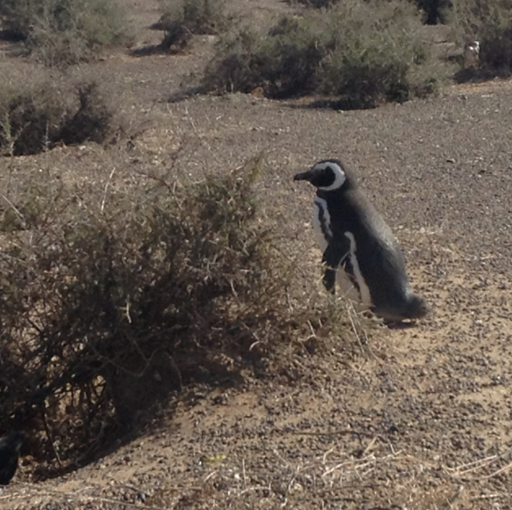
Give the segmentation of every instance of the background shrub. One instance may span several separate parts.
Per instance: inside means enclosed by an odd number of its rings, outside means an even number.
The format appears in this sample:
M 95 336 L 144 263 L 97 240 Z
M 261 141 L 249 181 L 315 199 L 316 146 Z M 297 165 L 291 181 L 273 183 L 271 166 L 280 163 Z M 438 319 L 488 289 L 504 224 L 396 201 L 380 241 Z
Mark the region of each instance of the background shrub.
M 1 80 L 0 103 L 0 152 L 8 155 L 33 154 L 40 152 L 50 145 L 50 140 L 54 139 L 59 130 L 59 126 L 66 114 L 68 106 L 61 95 L 56 93 L 56 87 L 45 81 L 36 81 L 29 84 L 20 80 L 9 82 L 5 78 Z
M 424 15 L 424 22 L 429 25 L 434 25 L 440 23 L 445 23 L 448 21 L 452 4 L 452 0 L 409 0 L 412 2 L 421 10 Z M 298 0 L 299 3 L 311 8 L 328 8 L 340 3 L 340 0 Z M 363 2 L 368 0 L 359 0 Z
M 440 23 L 446 23 L 449 19 L 452 6 L 452 0 L 414 0 L 419 9 L 421 9 L 425 14 L 425 23 L 429 25 L 434 25 Z
M 343 35 L 336 42 L 336 50 L 328 54 L 324 60 L 320 76 L 319 88 L 323 93 L 337 95 L 343 105 L 359 107 L 370 107 L 389 101 L 403 102 L 415 97 L 424 97 L 437 91 L 443 79 L 443 71 L 431 56 L 430 49 L 423 40 L 421 34 L 421 19 L 413 5 L 406 2 L 380 2 L 361 2 L 357 8 L 339 4 L 333 12 L 330 22 L 332 32 L 338 27 Z
M 421 18 L 414 6 L 407 2 L 388 2 L 351 0 L 324 11 L 307 13 L 303 18 L 283 19 L 262 38 L 245 30 L 219 48 L 219 54 L 210 64 L 203 79 L 203 88 L 223 92 L 235 91 L 248 92 L 260 87 L 268 98 L 283 98 L 315 93 L 337 96 L 344 107 L 371 107 L 386 101 L 404 101 L 416 96 L 423 96 L 435 92 L 444 75 L 442 69 L 433 62 L 428 47 L 421 39 Z
M 9 28 L 20 35 L 29 51 L 39 60 L 50 66 L 66 66 L 93 57 L 101 47 L 122 42 L 126 36 L 124 22 L 124 14 L 119 4 L 114 0 L 1 0 L 0 5 L 0 16 L 4 17 Z
M 267 37 L 263 37 L 250 31 L 243 31 L 225 43 L 221 50 L 220 57 L 210 63 L 203 81 L 204 86 L 220 92 L 242 91 L 246 93 L 260 87 L 266 96 L 272 98 L 284 98 L 303 95 L 315 91 L 317 87 L 317 71 L 322 60 L 326 54 L 329 41 L 329 34 L 321 29 L 323 19 L 319 18 L 300 20 L 282 18 L 278 24 L 270 30 Z
M 32 81 L 6 77 L 0 80 L 0 154 L 15 155 L 35 154 L 52 147 L 57 143 L 75 144 L 90 141 L 101 143 L 107 141 L 120 128 L 109 99 L 95 82 L 86 82 L 70 87 L 61 85 L 55 80 L 34 76 Z
M 192 35 L 214 35 L 219 33 L 226 29 L 229 23 L 229 19 L 225 12 L 223 0 L 160 0 L 160 5 L 163 12 L 161 19 L 151 28 L 165 31 L 164 39 L 159 48 L 166 51 L 183 49 L 189 42 Z
M 509 75 L 512 70 L 512 25 L 511 21 L 512 5 L 512 0 L 490 0 L 485 2 L 478 0 L 459 0 L 453 4 L 453 17 L 452 24 L 456 40 L 463 43 L 467 41 L 476 40 L 480 42 L 479 62 L 480 74 L 484 76 Z

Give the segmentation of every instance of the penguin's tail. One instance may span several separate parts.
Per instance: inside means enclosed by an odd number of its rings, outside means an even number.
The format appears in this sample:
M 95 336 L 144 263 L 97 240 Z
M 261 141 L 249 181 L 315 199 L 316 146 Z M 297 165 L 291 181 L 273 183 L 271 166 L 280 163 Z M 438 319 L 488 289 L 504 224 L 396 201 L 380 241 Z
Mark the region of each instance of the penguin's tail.
M 403 313 L 404 318 L 413 319 L 417 319 L 425 317 L 430 311 L 430 307 L 427 302 L 424 298 L 413 293 L 408 301 Z
M 430 311 L 430 307 L 424 298 L 415 294 L 411 291 L 402 302 L 400 306 L 382 306 L 372 308 L 373 313 L 378 316 L 391 323 L 399 323 L 405 320 L 419 319 L 425 317 Z

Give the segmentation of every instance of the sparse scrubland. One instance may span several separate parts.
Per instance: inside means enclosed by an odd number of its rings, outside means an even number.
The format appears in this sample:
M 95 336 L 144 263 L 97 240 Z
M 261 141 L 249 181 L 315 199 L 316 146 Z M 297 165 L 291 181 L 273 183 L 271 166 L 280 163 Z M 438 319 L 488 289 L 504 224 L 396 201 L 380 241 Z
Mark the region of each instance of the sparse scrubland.
M 408 245 L 407 257 L 421 261 L 429 285 L 438 285 L 440 326 L 428 325 L 387 349 L 379 322 L 356 315 L 344 301 L 326 296 L 320 282 L 319 255 L 297 238 L 310 228 L 297 205 L 284 243 L 267 208 L 275 188 L 261 186 L 268 170 L 263 156 L 240 165 L 223 164 L 223 172 L 165 155 L 161 147 L 175 136 L 205 146 L 209 158 L 234 158 L 264 144 L 275 164 L 272 184 L 283 187 L 293 164 L 345 148 L 354 131 L 352 155 L 357 156 L 379 121 L 371 112 L 326 113 L 314 127 L 291 139 L 297 114 L 309 115 L 305 105 L 362 110 L 436 95 L 454 77 L 485 78 L 509 75 L 512 68 L 511 2 L 507 0 L 411 1 L 308 0 L 285 3 L 287 13 L 266 26 L 235 19 L 223 1 L 210 0 L 161 1 L 154 10 L 153 28 L 165 32 L 158 50 L 182 55 L 152 55 L 153 75 L 129 52 L 130 33 L 122 2 L 91 0 L 1 0 L 1 24 L 19 51 L 8 59 L 35 66 L 30 81 L 23 72 L 0 74 L 0 378 L 0 432 L 23 428 L 29 437 L 22 456 L 29 456 L 26 478 L 41 479 L 82 466 L 120 445 L 114 441 L 141 433 L 169 402 L 186 404 L 186 388 L 222 389 L 268 380 L 270 389 L 245 407 L 241 421 L 264 416 L 247 434 L 249 447 L 236 453 L 242 471 L 230 461 L 208 474 L 205 467 L 241 430 L 219 419 L 219 442 L 207 443 L 216 425 L 206 424 L 193 452 L 202 459 L 197 478 L 204 486 L 169 507 L 174 489 L 154 489 L 154 508 L 251 508 L 268 499 L 270 509 L 319 496 L 336 504 L 346 479 L 356 486 L 346 508 L 392 508 L 392 484 L 410 509 L 439 508 L 462 501 L 510 501 L 508 432 L 481 440 L 504 416 L 470 398 L 479 391 L 500 387 L 511 374 L 492 368 L 509 359 L 508 312 L 506 270 L 493 271 L 497 251 L 460 256 L 459 233 L 450 230 L 463 213 L 452 215 L 445 201 L 420 209 L 426 201 L 465 196 L 459 188 L 472 194 L 471 223 L 486 219 L 499 201 L 487 195 L 482 183 L 496 176 L 495 195 L 506 189 L 508 175 L 499 165 L 510 139 L 478 145 L 488 135 L 470 138 L 483 108 L 472 107 L 469 92 L 443 104 L 436 115 L 417 109 L 400 114 L 390 106 L 363 173 L 377 180 L 390 168 L 422 168 L 410 178 L 398 173 L 379 180 L 395 208 L 403 202 L 420 213 L 398 232 L 423 246 Z M 112 48 L 123 87 L 144 87 L 161 76 L 161 62 L 190 59 L 193 38 L 206 35 L 211 52 L 179 79 L 196 81 L 195 92 L 228 97 L 193 97 L 190 110 L 201 111 L 191 121 L 188 103 L 129 104 L 123 111 L 133 112 L 129 123 L 120 115 L 121 105 L 98 77 L 77 80 L 74 71 Z M 435 55 L 423 24 L 445 22 L 460 54 L 467 39 L 480 41 L 479 61 L 468 72 L 462 58 L 459 68 Z M 408 160 L 407 144 L 427 145 L 448 123 L 450 134 L 467 126 L 456 142 L 424 150 Z M 502 314 L 496 330 L 480 319 L 481 291 Z M 301 407 L 300 395 L 277 395 L 282 382 L 306 391 L 304 415 L 279 422 L 286 413 Z M 289 445 L 249 450 L 268 433 L 279 440 L 293 434 L 290 458 L 280 456 Z M 504 338 L 497 362 L 487 351 L 487 338 L 497 332 Z M 463 304 L 473 315 L 461 321 L 461 331 L 449 328 Z M 279 205 L 291 209 L 298 197 L 288 192 Z M 345 138 L 329 142 L 332 130 L 345 130 Z M 253 122 L 247 120 L 259 106 L 266 111 Z M 393 137 L 401 122 L 406 125 L 401 140 Z M 430 126 L 416 142 L 410 134 Z M 477 476 L 491 484 L 479 492 Z M 500 116 L 502 104 L 484 110 Z M 155 84 L 161 99 L 172 93 Z M 469 265 L 452 278 L 457 263 Z M 314 408 L 326 394 L 330 405 Z M 491 236 L 492 230 L 486 223 L 479 231 Z M 374 486 L 384 494 L 376 505 Z M 265 100 L 304 99 L 279 104 Z M 468 336 L 477 346 L 464 350 Z M 225 405 L 222 393 L 214 404 Z M 465 199 L 454 207 L 469 207 Z M 453 234 L 447 242 L 442 229 Z M 485 271 L 472 273 L 480 263 Z
M 284 18 L 263 37 L 250 29 L 244 30 L 221 44 L 218 55 L 209 66 L 203 80 L 203 88 L 221 92 L 251 92 L 259 87 L 266 97 L 279 99 L 313 94 L 329 96 L 337 106 L 345 108 L 373 107 L 389 101 L 403 102 L 414 97 L 424 97 L 437 91 L 447 76 L 441 65 L 431 57 L 428 46 L 421 38 L 422 19 L 419 11 L 408 2 L 361 2 L 354 0 L 337 4 L 330 9 L 308 12 L 299 18 Z
M 115 0 L 27 0 L 23 1 L 13 0 L 3 0 L 0 4 L 0 13 L 9 32 L 21 40 L 32 57 L 48 66 L 63 67 L 93 58 L 103 47 L 125 42 L 127 36 L 122 6 Z
M 461 0 L 453 4 L 444 2 L 421 2 L 417 5 L 405 0 L 389 2 L 351 0 L 347 2 L 327 2 L 311 6 L 324 8 L 317 10 L 307 10 L 300 16 L 283 18 L 264 35 L 248 27 L 233 35 L 224 36 L 219 45 L 218 53 L 207 68 L 200 90 L 224 92 L 251 92 L 258 89 L 268 98 L 280 99 L 310 95 L 323 95 L 331 98 L 330 104 L 342 109 L 374 107 L 387 102 L 401 102 L 438 93 L 454 73 L 454 68 L 434 57 L 421 29 L 423 22 L 449 21 L 454 42 L 462 48 L 468 40 L 479 40 L 481 44 L 479 69 L 474 69 L 469 78 L 508 75 L 511 69 L 512 30 L 510 26 L 510 6 L 498 1 L 483 4 L 472 0 Z M 461 58 L 462 71 L 467 63 Z

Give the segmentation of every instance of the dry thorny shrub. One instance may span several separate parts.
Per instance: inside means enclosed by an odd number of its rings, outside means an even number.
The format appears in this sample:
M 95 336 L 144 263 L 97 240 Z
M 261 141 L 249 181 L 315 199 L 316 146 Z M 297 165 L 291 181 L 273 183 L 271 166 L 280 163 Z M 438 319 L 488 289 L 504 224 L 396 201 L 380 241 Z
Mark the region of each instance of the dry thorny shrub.
M 102 47 L 123 43 L 127 40 L 123 5 L 114 0 L 5 0 L 0 1 L 0 15 L 4 25 L 15 40 L 22 41 L 27 51 L 39 61 L 50 67 L 66 67 L 94 57 Z
M 150 28 L 157 30 L 163 30 L 165 35 L 162 43 L 152 50 L 157 51 L 175 52 L 186 47 L 190 41 L 192 35 L 216 35 L 226 30 L 231 21 L 229 16 L 225 11 L 224 0 L 182 0 L 178 2 L 174 0 L 160 0 L 160 6 L 162 13 L 161 19 Z M 149 49 L 144 49 L 135 52 L 142 54 L 147 53 Z
M 69 145 L 90 141 L 101 143 L 113 137 L 120 129 L 120 125 L 115 118 L 114 109 L 109 98 L 95 81 L 86 81 L 73 86 L 63 85 L 47 76 L 37 76 L 28 84 L 22 78 L 9 76 L 0 80 L 0 152 L 15 155 L 37 154 L 61 142 Z
M 72 189 L 59 180 L 31 176 L 24 192 L 11 199 L 3 194 L 0 212 L 0 430 L 22 428 L 34 438 L 39 457 L 58 461 L 61 467 L 85 461 L 114 435 L 127 430 L 155 404 L 190 383 L 232 384 L 245 366 L 262 378 L 272 370 L 269 360 L 280 348 L 282 356 L 294 349 L 313 351 L 321 344 L 315 334 L 340 338 L 347 330 L 341 302 L 318 298 L 313 280 L 309 299 L 294 297 L 291 261 L 280 253 L 259 211 L 254 185 L 260 164 L 258 160 L 224 175 L 208 175 L 201 182 L 187 185 L 147 176 L 128 186 L 124 180 L 107 182 L 101 194 L 93 183 Z

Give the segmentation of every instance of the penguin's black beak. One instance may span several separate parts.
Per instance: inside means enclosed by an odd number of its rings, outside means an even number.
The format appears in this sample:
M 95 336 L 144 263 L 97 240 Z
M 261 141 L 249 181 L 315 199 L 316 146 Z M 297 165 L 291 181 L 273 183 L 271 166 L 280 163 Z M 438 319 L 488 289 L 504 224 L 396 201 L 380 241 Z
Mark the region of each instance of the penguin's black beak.
M 309 180 L 310 178 L 310 173 L 309 171 L 307 172 L 303 172 L 295 174 L 294 178 L 292 178 L 296 181 L 299 180 Z

